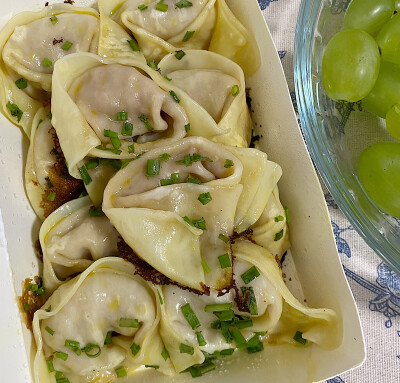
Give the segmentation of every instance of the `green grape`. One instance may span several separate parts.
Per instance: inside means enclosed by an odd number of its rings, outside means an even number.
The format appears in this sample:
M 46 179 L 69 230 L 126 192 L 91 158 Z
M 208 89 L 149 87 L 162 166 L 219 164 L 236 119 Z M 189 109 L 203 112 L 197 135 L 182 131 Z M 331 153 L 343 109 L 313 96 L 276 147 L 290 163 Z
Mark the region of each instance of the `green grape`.
M 389 61 L 400 65 L 400 14 L 396 14 L 384 25 L 378 34 L 376 40 L 381 52 L 381 56 L 382 60 Z
M 393 105 L 400 103 L 400 66 L 389 62 L 381 61 L 379 76 L 371 92 L 363 99 L 362 104 L 366 109 L 380 117 L 385 118 L 388 111 Z
M 344 20 L 344 25 L 345 29 L 361 29 L 373 36 L 377 34 L 381 28 L 392 16 L 395 9 L 394 0 L 352 0 L 352 1 L 347 9 Z
M 362 152 L 359 159 L 358 168 L 358 173 L 359 179 L 367 194 L 382 211 L 393 216 L 400 217 L 400 143 L 386 142 L 380 142 L 369 147 Z
M 355 102 L 360 100 L 366 96 L 372 89 L 378 76 L 380 63 L 379 49 L 374 39 L 368 34 L 361 30 L 345 30 L 336 34 L 329 42 L 326 47 L 322 62 L 322 79 L 323 85 L 328 96 L 335 101 L 342 101 Z
M 386 115 L 386 127 L 389 134 L 394 138 L 400 141 L 400 104 L 396 104 L 390 109 Z

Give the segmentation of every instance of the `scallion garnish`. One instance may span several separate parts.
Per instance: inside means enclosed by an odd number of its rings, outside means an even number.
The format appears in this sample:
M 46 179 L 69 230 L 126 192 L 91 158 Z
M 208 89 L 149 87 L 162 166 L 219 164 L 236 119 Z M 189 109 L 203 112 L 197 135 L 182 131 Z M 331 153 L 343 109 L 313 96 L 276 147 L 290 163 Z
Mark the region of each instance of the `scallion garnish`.
M 182 217 L 184 221 L 190 225 L 190 226 L 194 227 L 194 225 L 192 221 L 187 216 L 183 216 L 185 217 Z
M 200 323 L 196 315 L 192 309 L 189 303 L 185 304 L 186 305 L 181 306 L 181 310 L 185 318 L 193 330 L 197 329 L 200 325 Z
M 147 165 L 146 176 L 148 177 L 156 175 L 159 175 L 160 169 L 160 161 L 157 159 L 151 159 L 147 160 Z
M 199 377 L 203 375 L 208 372 L 215 370 L 216 366 L 211 362 L 207 362 L 209 363 L 204 363 L 200 365 L 195 365 L 188 368 L 189 369 L 184 371 L 189 371 L 193 379 L 194 378 Z
M 51 67 L 52 65 L 52 61 L 49 59 L 45 57 L 42 62 L 43 65 L 47 67 Z
M 180 50 L 176 52 L 175 57 L 179 60 L 180 60 L 187 54 L 182 50 Z
M 115 369 L 115 370 L 117 377 L 117 378 L 121 378 L 127 376 L 127 372 L 124 366 L 122 366 Z
M 228 253 L 226 253 L 219 256 L 218 257 L 219 262 L 222 269 L 224 269 L 230 267 L 231 267 L 231 262 L 230 257 Z
M 226 159 L 225 160 L 224 166 L 225 168 L 229 168 L 233 166 L 234 166 L 234 164 L 232 160 Z
M 180 99 L 179 98 L 173 90 L 170 90 L 169 92 L 171 96 L 174 100 L 176 103 L 180 103 Z
M 260 340 L 257 345 L 252 347 L 247 347 L 247 350 L 249 354 L 255 353 L 257 352 L 261 352 L 264 348 L 263 344 Z
M 203 336 L 201 331 L 196 331 L 198 332 L 195 332 L 199 346 L 205 346 L 207 343 L 204 338 L 204 336 Z
M 167 349 L 166 349 L 164 345 L 163 351 L 162 349 L 161 356 L 165 359 L 163 360 L 167 360 L 169 358 L 169 354 Z
M 226 302 L 228 303 L 222 303 L 216 304 L 206 305 L 204 309 L 205 312 L 217 312 L 230 310 L 232 307 L 232 303 L 230 302 Z
M 192 355 L 194 354 L 194 348 L 188 345 L 181 343 L 179 349 L 180 347 L 180 353 L 184 353 Z
M 141 348 L 140 345 L 137 344 L 133 342 L 131 346 L 130 347 L 131 352 L 134 356 L 139 352 Z
M 56 383 L 70 383 L 69 379 L 65 377 L 60 377 L 62 378 L 56 379 Z
M 99 345 L 91 343 L 89 343 L 82 349 L 89 358 L 94 358 L 98 357 L 101 353 L 101 349 Z
M 62 378 L 63 378 L 63 372 L 59 371 L 56 371 L 55 376 L 56 380 Z
M 229 237 L 226 236 L 222 234 L 219 234 L 218 239 L 222 240 L 223 242 L 228 243 L 230 241 Z
M 139 118 L 139 120 L 143 122 L 145 126 L 148 131 L 152 131 L 153 129 L 152 125 L 148 122 L 147 117 L 145 115 L 141 115 Z
M 92 179 L 89 174 L 85 166 L 83 165 L 78 169 L 84 183 L 86 185 L 90 184 L 92 181 Z
M 175 4 L 178 8 L 191 7 L 193 5 L 190 1 L 186 0 L 180 0 L 179 2 Z
M 201 218 L 197 220 L 192 220 L 193 226 L 197 228 L 202 230 L 206 230 L 206 223 L 204 217 Z
M 154 70 L 159 71 L 159 69 L 156 62 L 154 60 L 150 62 L 149 61 L 148 66 Z
M 199 195 L 198 200 L 203 204 L 201 205 L 205 205 L 212 201 L 212 198 L 209 192 L 207 192 Z
M 102 210 L 102 206 L 100 204 L 98 207 L 92 206 L 90 206 L 89 211 L 89 216 L 92 217 L 96 217 L 103 216 L 104 214 Z
M 207 274 L 211 272 L 211 270 L 209 266 L 206 261 L 201 261 L 201 264 L 205 273 Z
M 88 170 L 96 168 L 99 164 L 99 163 L 98 159 L 92 159 L 85 163 L 85 166 L 87 170 Z
M 118 139 L 118 134 L 115 132 L 114 131 L 105 129 L 104 132 L 104 136 L 110 138 L 110 140 L 114 148 L 114 149 L 118 150 L 121 146 L 121 142 L 119 138 Z M 124 113 L 123 111 L 122 113 Z
M 185 155 L 183 160 L 179 160 L 175 162 L 179 164 L 183 164 L 186 166 L 190 166 L 195 162 L 200 162 L 198 161 L 205 162 L 213 162 L 210 158 L 201 156 L 201 155 L 197 153 L 193 153 L 192 155 L 189 154 Z
M 52 24 L 54 25 L 58 22 L 58 18 L 54 15 L 49 18 Z
M 172 81 L 171 77 L 170 79 L 166 74 L 164 77 L 167 81 Z
M 220 321 L 224 322 L 228 322 L 233 320 L 235 316 L 233 310 L 229 309 L 230 310 L 220 311 L 216 311 L 212 312 L 218 317 Z
M 168 5 L 166 4 L 164 4 L 164 0 L 161 0 L 157 3 L 156 8 L 157 10 L 163 12 L 167 12 L 168 8 Z
M 24 78 L 20 78 L 15 81 L 16 86 L 20 89 L 24 89 L 27 88 L 28 85 L 26 80 Z
M 50 328 L 51 327 L 46 326 L 45 329 L 49 334 L 53 336 L 55 332 L 55 331 Z
M 61 359 L 65 361 L 68 359 L 68 354 L 60 351 L 58 351 L 54 353 L 55 357 Z
M 47 200 L 52 202 L 53 201 L 55 200 L 56 194 L 54 191 L 50 191 L 47 197 Z
M 44 310 L 47 312 L 51 312 L 51 305 L 46 309 Z
M 138 7 L 139 10 L 142 11 L 146 10 L 148 7 L 148 6 L 144 4 L 140 4 Z
M 125 136 L 131 136 L 133 131 L 133 126 L 130 122 L 124 121 L 122 125 L 121 134 Z
M 171 156 L 167 153 L 163 153 L 163 154 L 158 157 L 163 161 L 166 162 L 170 159 Z
M 119 323 L 119 327 L 140 328 L 140 324 L 138 320 L 139 319 L 125 318 L 120 318 Z
M 157 365 L 145 365 L 145 368 L 148 368 L 159 369 L 159 366 Z
M 278 217 L 277 215 L 274 219 L 275 222 L 283 221 L 284 219 L 284 217 L 280 215 Z
M 260 274 L 256 267 L 254 266 L 252 266 L 252 267 L 242 274 L 241 277 L 244 283 L 247 284 L 251 282 L 253 280 L 260 275 Z
M 290 220 L 289 209 L 286 205 L 284 208 L 286 220 L 287 223 L 290 223 Z
M 187 179 L 186 180 L 187 183 L 201 184 L 201 181 L 200 180 L 196 178 L 191 176 L 192 175 L 188 175 Z
M 238 85 L 234 85 L 231 90 L 231 93 L 233 97 L 235 97 L 239 94 L 240 90 Z
M 174 183 L 179 183 L 179 173 L 172 173 L 171 175 L 171 179 L 173 182 Z
M 135 144 L 132 144 L 128 146 L 128 152 L 131 154 L 135 152 L 134 145 Z
M 61 48 L 66 51 L 67 51 L 72 47 L 73 43 L 69 41 L 66 41 L 62 46 Z
M 135 40 L 131 39 L 132 40 L 127 40 L 127 41 L 129 45 L 133 52 L 134 51 L 140 51 L 139 45 L 138 44 Z
M 173 183 L 172 179 L 161 179 L 160 182 L 160 186 L 163 186 L 172 185 Z
M 297 331 L 296 332 L 293 338 L 295 341 L 303 345 L 305 345 L 307 342 L 307 340 L 302 337 L 303 332 Z
M 24 311 L 28 311 L 31 310 L 31 306 L 26 302 L 25 301 L 23 305 Z
M 103 145 L 100 145 L 96 146 L 96 149 L 107 151 L 109 151 L 115 154 L 119 155 L 123 152 L 122 151 L 117 149 L 112 148 L 108 148 L 101 146 Z
M 186 31 L 186 32 L 182 41 L 185 42 L 189 41 L 193 36 L 195 32 L 196 31 Z
M 190 123 L 189 123 L 185 125 L 185 130 L 187 134 L 190 130 Z
M 104 343 L 104 345 L 110 345 L 112 340 L 112 331 L 108 331 L 105 338 Z
M 122 111 L 121 112 L 117 112 L 117 120 L 120 121 L 124 121 L 128 120 L 128 112 Z
M 55 371 L 54 367 L 53 362 L 50 358 L 49 360 L 46 360 L 46 362 L 48 370 L 50 373 Z
M 16 117 L 18 122 L 20 121 L 23 115 L 23 113 L 21 109 L 15 104 L 8 101 L 6 105 L 7 108 L 10 112 L 11 116 Z
M 164 301 L 163 303 L 163 299 L 161 295 L 159 290 L 157 290 L 158 295 L 159 299 L 161 305 L 163 305 Z
M 233 338 L 231 333 L 229 330 L 228 324 L 224 322 L 218 321 L 220 324 L 220 328 L 221 332 L 225 339 L 227 343 L 231 343 Z
M 229 356 L 233 354 L 235 350 L 234 348 L 228 348 L 230 349 L 225 349 L 220 351 L 220 355 L 223 356 Z
M 79 356 L 81 353 L 80 343 L 77 341 L 70 340 L 66 339 L 65 342 L 65 347 L 70 347 L 75 354 Z
M 242 294 L 246 297 L 247 295 L 247 306 L 251 315 L 258 315 L 258 312 L 257 303 L 254 291 L 252 287 L 248 287 L 243 286 L 241 289 Z
M 238 329 L 242 329 L 252 327 L 253 325 L 253 321 L 250 319 L 246 320 L 241 320 L 237 321 L 235 325 Z
M 274 241 L 278 241 L 282 238 L 284 233 L 284 229 L 282 229 L 277 233 L 276 233 L 274 237 Z
M 237 328 L 233 328 L 231 331 L 232 337 L 236 344 L 237 348 L 242 349 L 246 348 L 247 346 L 247 342 L 243 335 L 241 333 Z

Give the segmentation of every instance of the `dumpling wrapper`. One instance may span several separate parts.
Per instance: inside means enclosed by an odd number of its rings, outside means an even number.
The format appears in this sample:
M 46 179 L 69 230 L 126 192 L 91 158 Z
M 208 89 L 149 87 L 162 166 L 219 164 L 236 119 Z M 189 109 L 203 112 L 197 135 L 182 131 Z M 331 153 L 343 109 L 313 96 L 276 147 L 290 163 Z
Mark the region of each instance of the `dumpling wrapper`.
M 253 149 L 224 147 L 199 137 L 191 137 L 171 146 L 152 150 L 131 163 L 112 178 L 106 188 L 103 203 L 103 210 L 129 246 L 143 259 L 159 271 L 180 284 L 202 291 L 205 284 L 215 289 L 222 289 L 231 283 L 231 268 L 221 269 L 218 257 L 226 253 L 230 254 L 229 245 L 217 237 L 222 234 L 228 237 L 232 235 L 234 230 L 245 230 L 257 221 L 266 206 L 268 198 L 281 175 L 281 170 L 278 165 L 268 160 L 264 153 Z M 158 175 L 146 176 L 148 160 L 160 160 L 160 171 Z M 194 220 L 205 220 L 206 230 L 194 227 L 184 220 L 184 216 Z M 186 157 L 195 153 L 204 159 L 186 165 L 180 162 Z M 161 179 L 170 179 L 173 173 L 179 173 L 179 180 L 171 185 L 160 186 Z M 204 205 L 198 200 L 200 195 L 207 193 L 211 195 L 212 200 Z M 201 185 L 186 182 L 188 177 L 200 179 Z M 211 271 L 205 274 L 201 263 L 205 261 Z M 166 154 L 170 156 L 166 162 L 160 159 Z
M 91 8 L 76 7 L 69 4 L 56 4 L 48 6 L 37 12 L 22 12 L 13 17 L 0 32 L 0 74 L 1 108 L 2 112 L 10 121 L 23 129 L 26 134 L 30 137 L 31 124 L 37 111 L 42 105 L 42 101 L 48 101 L 50 97 L 53 67 L 56 61 L 62 57 L 78 51 L 97 53 L 99 34 L 99 16 L 97 11 Z M 23 77 L 27 82 L 27 87 L 20 90 L 14 82 Z M 8 103 L 14 104 L 21 111 L 22 115 L 18 115 L 16 109 L 13 116 Z M 72 43 L 68 50 L 62 49 L 63 44 L 68 41 Z M 51 66 L 45 66 L 42 61 L 46 58 L 51 61 Z M 54 24 L 50 21 L 51 16 L 56 16 L 58 20 Z
M 177 60 L 173 53 L 162 59 L 158 66 L 162 74 L 171 79 L 171 83 L 178 87 L 209 113 L 214 120 L 225 133 L 215 137 L 211 140 L 219 143 L 233 146 L 248 147 L 250 142 L 252 125 L 250 114 L 246 102 L 245 81 L 242 69 L 236 64 L 223 56 L 212 52 L 196 50 L 188 50 L 182 60 Z M 194 135 L 190 130 L 187 135 Z
M 34 363 L 34 383 L 50 383 L 55 378 L 48 371 L 46 360 L 55 351 L 68 353 L 67 361 L 54 357 L 53 362 L 55 370 L 60 371 L 73 383 L 89 382 L 97 378 L 110 381 L 117 377 L 114 369 L 124 365 L 129 375 L 133 374 L 144 365 L 158 365 L 161 372 L 170 376 L 173 372 L 170 360 L 165 360 L 161 355 L 164 346 L 159 334 L 160 308 L 156 290 L 153 286 L 134 274 L 134 266 L 122 259 L 112 257 L 99 259 L 80 275 L 60 286 L 46 302 L 42 308 L 34 314 L 33 329 L 37 347 Z M 100 346 L 101 354 L 95 358 L 88 358 L 83 350 L 80 356 L 76 355 L 71 348 L 64 345 L 66 339 L 77 341 L 82 348 L 91 343 Z M 140 328 L 119 327 L 120 318 L 138 319 Z M 115 332 L 110 346 L 103 346 L 106 335 L 110 330 Z M 139 352 L 134 356 L 130 349 L 133 342 L 140 346 Z M 55 332 L 52 336 L 45 328 L 47 327 Z M 51 311 L 46 311 L 51 305 Z M 98 350 L 94 349 L 92 354 Z
M 117 244 L 119 235 L 106 216 L 90 216 L 89 209 L 93 204 L 88 196 L 68 202 L 49 215 L 42 225 L 39 234 L 39 238 L 43 254 L 43 280 L 47 290 L 52 291 L 60 285 L 68 278 L 86 269 L 95 261 L 101 258 L 118 255 L 118 251 Z

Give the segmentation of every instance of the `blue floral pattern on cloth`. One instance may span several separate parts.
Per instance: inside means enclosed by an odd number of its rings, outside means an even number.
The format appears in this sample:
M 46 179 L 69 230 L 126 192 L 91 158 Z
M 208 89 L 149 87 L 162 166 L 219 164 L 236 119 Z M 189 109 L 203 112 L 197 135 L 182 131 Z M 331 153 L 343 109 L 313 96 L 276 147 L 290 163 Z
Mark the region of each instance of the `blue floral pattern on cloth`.
M 327 383 L 345 383 L 344 380 L 339 377 L 337 377 L 327 380 Z
M 278 1 L 279 0 L 258 0 L 259 5 L 261 9 L 261 10 L 265 10 L 270 4 L 270 3 Z

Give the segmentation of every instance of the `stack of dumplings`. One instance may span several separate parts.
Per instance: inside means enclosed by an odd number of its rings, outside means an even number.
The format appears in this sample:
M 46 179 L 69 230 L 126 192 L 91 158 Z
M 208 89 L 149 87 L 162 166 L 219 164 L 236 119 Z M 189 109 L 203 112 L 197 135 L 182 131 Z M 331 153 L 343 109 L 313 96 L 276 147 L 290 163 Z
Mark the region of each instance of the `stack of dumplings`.
M 25 186 L 31 205 L 42 223 L 39 236 L 43 260 L 43 274 L 38 285 L 30 284 L 30 291 L 39 291 L 45 298 L 44 306 L 34 312 L 32 325 L 36 346 L 33 368 L 34 383 L 60 382 L 67 383 L 110 382 L 129 375 L 129 381 L 142 381 L 148 373 L 172 376 L 183 372 L 196 377 L 216 369 L 216 358 L 233 358 L 241 353 L 256 353 L 275 344 L 287 343 L 305 348 L 314 343 L 328 349 L 337 348 L 341 340 L 339 317 L 332 310 L 308 308 L 295 299 L 283 281 L 280 260 L 289 248 L 288 211 L 280 202 L 277 184 L 283 170 L 259 150 L 250 147 L 252 123 L 246 99 L 246 78 L 256 72 L 260 64 L 258 47 L 253 37 L 238 20 L 223 0 L 98 0 L 98 10 L 67 4 L 50 5 L 37 12 L 23 12 L 13 17 L 0 32 L 0 111 L 31 140 L 25 171 Z

